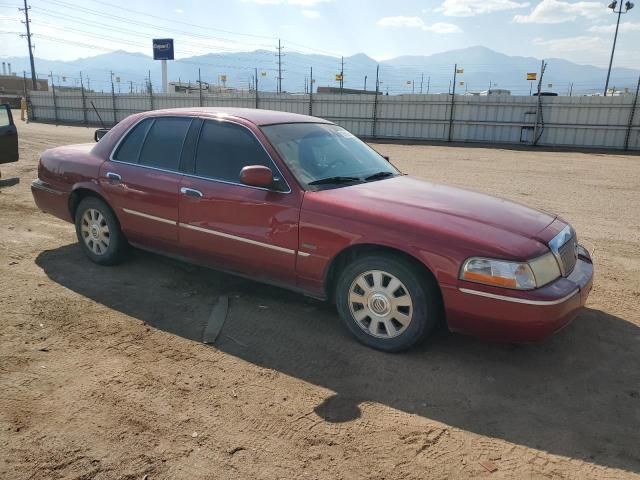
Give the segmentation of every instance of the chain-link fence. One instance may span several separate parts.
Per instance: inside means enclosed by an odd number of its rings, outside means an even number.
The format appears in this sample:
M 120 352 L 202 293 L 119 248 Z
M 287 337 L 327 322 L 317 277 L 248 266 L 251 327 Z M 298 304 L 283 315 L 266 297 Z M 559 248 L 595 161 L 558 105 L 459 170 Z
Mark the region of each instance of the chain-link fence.
M 267 109 L 314 115 L 337 123 L 360 137 L 386 139 L 494 143 L 640 150 L 640 117 L 637 95 L 597 97 L 471 96 L 439 94 L 424 95 L 326 94 L 282 94 L 253 91 L 218 93 L 213 94 L 206 92 L 163 94 L 150 93 L 142 94 L 95 93 L 80 89 L 76 91 L 28 92 L 32 120 L 62 123 L 111 126 L 133 113 L 157 109 L 188 107 L 239 107 Z

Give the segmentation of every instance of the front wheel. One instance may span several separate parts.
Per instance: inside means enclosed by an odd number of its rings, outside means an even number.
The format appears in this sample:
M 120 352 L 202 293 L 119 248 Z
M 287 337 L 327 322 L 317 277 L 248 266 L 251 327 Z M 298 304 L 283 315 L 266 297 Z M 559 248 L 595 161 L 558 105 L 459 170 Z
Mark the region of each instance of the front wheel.
M 85 254 L 95 263 L 103 265 L 113 265 L 120 262 L 123 258 L 127 244 L 126 240 L 120 229 L 119 224 L 110 207 L 100 199 L 93 196 L 82 199 L 76 210 L 75 224 L 78 241 Z
M 437 285 L 434 279 L 411 262 L 401 257 L 383 254 L 362 256 L 346 266 L 339 278 L 336 289 L 336 301 L 338 312 L 347 327 L 363 344 L 382 351 L 395 352 L 406 350 L 427 336 L 437 323 L 441 311 Z

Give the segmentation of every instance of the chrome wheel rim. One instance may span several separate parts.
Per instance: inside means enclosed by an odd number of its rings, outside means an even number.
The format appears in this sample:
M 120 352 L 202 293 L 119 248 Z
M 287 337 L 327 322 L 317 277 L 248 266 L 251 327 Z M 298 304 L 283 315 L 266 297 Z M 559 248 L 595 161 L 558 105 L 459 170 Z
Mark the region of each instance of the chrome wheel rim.
M 84 243 L 94 254 L 100 256 L 105 254 L 108 250 L 110 239 L 110 231 L 105 217 L 98 209 L 87 209 L 82 216 L 80 229 Z
M 412 321 L 413 307 L 412 299 L 406 286 L 395 276 L 387 272 L 379 270 L 370 270 L 361 274 L 352 282 L 349 292 L 349 306 L 352 317 L 358 326 L 365 332 L 373 337 L 387 339 L 396 337 L 404 332 Z

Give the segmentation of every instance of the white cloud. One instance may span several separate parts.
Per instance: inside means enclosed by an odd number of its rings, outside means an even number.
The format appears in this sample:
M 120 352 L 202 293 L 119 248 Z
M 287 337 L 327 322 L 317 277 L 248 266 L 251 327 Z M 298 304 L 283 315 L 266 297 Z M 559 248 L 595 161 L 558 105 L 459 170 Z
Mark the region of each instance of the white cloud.
M 615 24 L 611 23 L 613 24 L 607 25 L 598 25 L 590 27 L 589 31 L 596 33 L 614 33 L 615 29 Z M 619 27 L 621 32 L 640 31 L 640 22 L 622 22 Z
M 294 5 L 304 7 L 314 7 L 322 3 L 330 2 L 333 0 L 242 0 L 245 2 L 250 2 L 262 5 L 284 5 L 282 4 Z
M 304 9 L 306 10 L 302 10 L 302 15 L 306 17 L 311 19 L 315 19 L 320 17 L 320 13 L 318 11 L 314 10 Z
M 447 16 L 466 17 L 495 12 L 523 8 L 530 6 L 529 2 L 518 2 L 511 0 L 444 0 L 440 7 L 435 10 Z
M 424 25 L 424 21 L 420 18 L 415 16 L 410 17 L 404 16 L 395 16 L 391 17 L 385 17 L 378 20 L 377 25 L 383 27 L 409 27 L 407 28 L 421 27 Z
M 410 17 L 404 16 L 397 16 L 393 17 L 385 17 L 380 19 L 376 24 L 381 27 L 402 28 L 419 28 L 425 31 L 441 34 L 445 34 L 462 33 L 462 29 L 455 24 L 440 22 L 428 25 L 420 18 L 415 16 Z
M 581 1 L 572 3 L 560 0 L 542 0 L 532 11 L 529 15 L 516 15 L 513 20 L 517 23 L 531 23 L 554 24 L 577 20 L 579 18 L 593 19 L 606 13 L 606 9 L 602 3 L 589 1 Z
M 586 53 L 597 56 L 601 54 L 609 52 L 609 43 L 598 37 L 594 36 L 576 36 L 553 39 L 533 38 L 533 44 L 546 47 L 550 54 L 565 54 Z
M 288 0 L 287 3 L 291 5 L 297 5 L 305 7 L 313 7 L 319 5 L 319 4 L 329 2 L 333 0 Z
M 440 34 L 450 34 L 461 33 L 463 32 L 461 28 L 454 24 L 441 22 L 438 22 L 431 25 L 426 25 L 422 26 L 423 31 L 428 31 Z
M 183 14 L 184 12 L 185 11 L 179 8 L 178 8 L 174 10 L 176 11 L 175 12 L 179 14 Z

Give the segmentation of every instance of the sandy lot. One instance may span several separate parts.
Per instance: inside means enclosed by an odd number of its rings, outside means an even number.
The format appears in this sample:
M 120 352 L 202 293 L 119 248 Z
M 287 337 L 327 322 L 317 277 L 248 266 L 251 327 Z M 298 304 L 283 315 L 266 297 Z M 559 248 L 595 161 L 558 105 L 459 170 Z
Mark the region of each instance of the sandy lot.
M 36 211 L 28 185 L 35 176 L 38 154 L 48 146 L 91 141 L 92 129 L 20 123 L 21 162 L 1 168 L 4 176 L 19 175 L 23 183 L 0 192 L 0 479 L 320 478 L 325 479 L 377 478 L 640 478 L 640 156 L 615 154 L 534 151 L 476 147 L 375 145 L 406 172 L 432 180 L 472 188 L 557 212 L 571 221 L 595 257 L 597 279 L 587 307 L 570 327 L 542 344 L 522 346 L 496 345 L 442 331 L 408 354 L 390 355 L 370 350 L 356 343 L 341 325 L 334 308 L 292 293 L 137 251 L 126 264 L 108 269 L 91 264 L 76 246 L 73 226 Z M 205 322 L 218 295 L 230 295 L 230 313 L 215 347 L 200 343 Z

